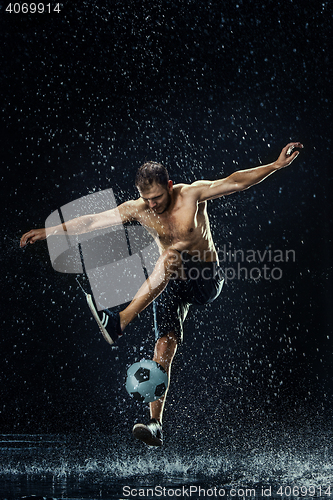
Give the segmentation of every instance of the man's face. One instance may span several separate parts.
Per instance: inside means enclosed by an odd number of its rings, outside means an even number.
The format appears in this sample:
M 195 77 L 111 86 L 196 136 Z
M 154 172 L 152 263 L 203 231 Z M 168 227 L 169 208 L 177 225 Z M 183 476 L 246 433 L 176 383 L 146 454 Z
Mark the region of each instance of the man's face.
M 140 195 L 143 200 L 150 209 L 157 214 L 161 214 L 167 209 L 170 204 L 171 200 L 171 194 L 173 186 L 172 181 L 169 181 L 168 187 L 161 186 L 160 184 L 154 183 L 145 190 L 139 190 Z

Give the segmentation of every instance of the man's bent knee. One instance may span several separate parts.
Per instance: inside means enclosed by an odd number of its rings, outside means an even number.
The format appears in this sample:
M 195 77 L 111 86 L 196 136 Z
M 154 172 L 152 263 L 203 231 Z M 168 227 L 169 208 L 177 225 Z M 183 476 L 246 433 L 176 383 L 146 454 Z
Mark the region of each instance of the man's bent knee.
M 174 350 L 178 343 L 176 335 L 172 333 L 159 338 L 156 343 L 155 346 L 155 352 L 166 352 L 172 350 Z
M 160 363 L 163 367 L 170 364 L 176 352 L 178 343 L 176 335 L 174 332 L 170 332 L 170 333 L 158 339 L 155 345 L 154 361 Z
M 162 253 L 161 258 L 163 262 L 166 272 L 172 279 L 176 279 L 180 277 L 182 264 L 181 254 L 176 250 L 172 248 L 169 248 Z

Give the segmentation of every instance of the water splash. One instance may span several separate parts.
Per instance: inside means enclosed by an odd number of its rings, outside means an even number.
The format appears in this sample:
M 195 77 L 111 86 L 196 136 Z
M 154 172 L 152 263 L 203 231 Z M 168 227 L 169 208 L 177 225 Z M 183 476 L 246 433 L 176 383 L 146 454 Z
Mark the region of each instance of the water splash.
M 110 484 L 133 482 L 137 484 L 152 484 L 157 480 L 163 483 L 172 481 L 185 484 L 189 481 L 211 483 L 215 482 L 226 487 L 254 486 L 260 484 L 277 486 L 285 484 L 289 485 L 322 487 L 333 483 L 333 475 L 332 446 L 326 438 L 319 440 L 316 448 L 309 442 L 280 443 L 268 449 L 264 442 L 261 449 L 257 447 L 245 450 L 241 446 L 234 448 L 221 444 L 214 450 L 205 449 L 198 443 L 193 443 L 193 447 L 183 446 L 181 450 L 174 446 L 169 446 L 163 450 L 144 447 L 139 443 L 132 442 L 126 445 L 111 437 L 99 436 L 89 443 L 62 436 L 26 436 L 22 437 L 1 435 L 0 440 L 0 478 L 16 478 L 24 476 L 31 479 L 50 476 L 55 482 L 70 478 L 89 483 Z

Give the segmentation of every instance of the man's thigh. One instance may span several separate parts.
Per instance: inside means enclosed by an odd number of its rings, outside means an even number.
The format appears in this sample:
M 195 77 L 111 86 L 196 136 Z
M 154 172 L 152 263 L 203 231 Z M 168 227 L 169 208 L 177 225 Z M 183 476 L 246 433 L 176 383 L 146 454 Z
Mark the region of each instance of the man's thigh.
M 188 290 L 188 284 L 186 281 L 178 280 L 170 280 L 167 286 L 161 294 L 157 297 L 153 303 L 155 338 L 156 342 L 160 338 L 172 332 L 174 332 L 177 338 L 178 343 L 182 343 L 183 337 L 183 325 L 187 315 L 190 305 L 187 298 Z

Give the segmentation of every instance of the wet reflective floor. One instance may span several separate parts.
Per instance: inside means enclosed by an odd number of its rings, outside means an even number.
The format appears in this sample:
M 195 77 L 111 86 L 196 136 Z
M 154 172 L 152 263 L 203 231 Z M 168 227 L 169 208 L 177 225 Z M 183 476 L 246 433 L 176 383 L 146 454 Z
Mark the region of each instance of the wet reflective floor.
M 316 449 L 309 449 L 306 443 L 293 449 L 290 444 L 278 448 L 249 449 L 247 453 L 239 448 L 232 451 L 221 444 L 220 451 L 206 450 L 201 446 L 180 450 L 170 448 L 159 450 L 129 444 L 125 447 L 113 438 L 102 436 L 94 438 L 94 442 L 84 443 L 77 436 L 41 435 L 2 435 L 0 445 L 1 468 L 0 479 L 0 498 L 5 499 L 37 498 L 68 499 L 84 499 L 163 498 L 287 498 L 333 498 L 333 473 L 332 450 L 329 437 L 322 438 Z

